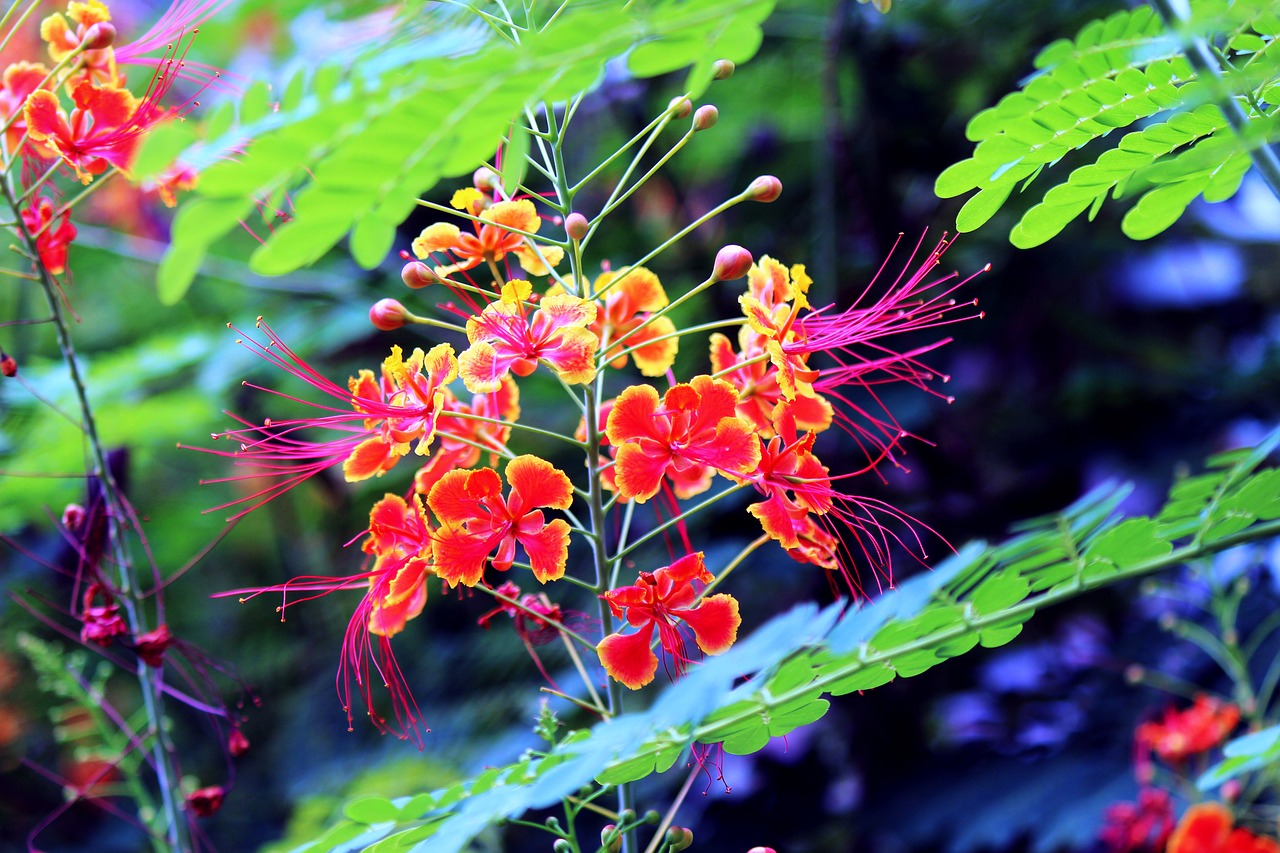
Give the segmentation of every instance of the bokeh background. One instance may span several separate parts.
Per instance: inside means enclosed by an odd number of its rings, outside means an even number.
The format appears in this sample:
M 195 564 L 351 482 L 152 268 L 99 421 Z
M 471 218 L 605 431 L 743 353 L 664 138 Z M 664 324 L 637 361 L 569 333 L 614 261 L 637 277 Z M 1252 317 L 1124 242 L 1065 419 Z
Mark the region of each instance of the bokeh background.
M 1252 175 L 1233 201 L 1195 206 L 1167 233 L 1145 244 L 1121 236 L 1117 204 L 1034 251 L 1012 249 L 1006 233 L 1029 203 L 1016 199 L 980 232 L 959 237 L 943 265 L 964 275 L 991 264 L 968 288 L 987 316 L 945 329 L 954 341 L 928 359 L 951 380 L 937 388 L 954 402 L 906 388 L 887 395 L 886 403 L 914 435 L 906 466 L 858 485 L 928 524 L 931 557 L 973 538 L 1000 537 L 1014 521 L 1059 509 L 1104 480 L 1133 481 L 1126 508 L 1137 514 L 1156 510 L 1173 475 L 1214 451 L 1255 441 L 1280 420 L 1280 203 Z M 695 828 L 698 850 L 739 851 L 764 843 L 780 851 L 1093 850 L 1107 804 L 1134 797 L 1132 729 L 1174 699 L 1124 677 L 1134 663 L 1217 688 L 1211 663 L 1157 627 L 1171 599 L 1127 585 L 1039 615 L 1010 647 L 972 653 L 918 677 L 840 700 L 822 721 L 698 781 L 678 821 Z M 935 199 L 933 178 L 969 153 L 964 124 L 1027 75 L 1034 51 L 1122 3 L 910 0 L 885 15 L 852 1 L 781 0 L 758 56 L 706 95 L 721 116 L 615 217 L 593 260 L 622 265 L 763 173 L 778 175 L 786 189 L 776 204 L 738 206 L 650 264 L 672 293 L 699 282 L 726 241 L 809 268 L 819 303 L 855 297 L 904 234 L 889 266 L 902 266 L 921 235 L 930 244 L 952 229 L 959 202 Z M 270 596 L 244 604 L 212 594 L 301 576 L 354 573 L 360 554 L 343 543 L 366 526 L 369 503 L 400 481 L 351 486 L 323 475 L 249 516 L 165 593 L 171 629 L 229 665 L 251 689 L 244 707 L 250 751 L 238 761 L 226 806 L 203 826 L 220 850 L 252 850 L 320 826 L 357 792 L 402 796 L 511 759 L 531 744 L 541 680 L 510 625 L 476 628 L 489 599 L 436 594 L 396 643 L 399 659 L 432 731 L 422 752 L 361 725 L 349 733 L 332 685 L 339 644 L 355 598 L 336 596 L 292 609 L 282 625 Z M 396 256 L 369 273 L 335 251 L 312 269 L 276 280 L 254 276 L 244 264 L 255 238 L 246 232 L 218 246 L 188 297 L 172 309 L 158 305 L 153 282 L 169 215 L 120 180 L 86 207 L 66 289 L 108 442 L 117 447 L 157 565 L 174 573 L 222 532 L 224 513 L 201 511 L 235 497 L 232 487 L 196 485 L 226 472 L 223 459 L 176 448 L 231 424 L 224 408 L 252 420 L 272 414 L 270 399 L 240 387 L 242 379 L 274 380 L 224 326 L 265 316 L 291 346 L 336 380 L 378 362 L 391 342 L 427 346 L 429 333 L 379 334 L 365 319 L 373 300 L 406 296 Z M 73 772 L 77 758 L 52 738 L 47 697 L 15 646 L 19 631 L 54 637 L 8 595 L 0 600 L 0 850 L 21 849 L 28 828 L 61 803 L 61 792 L 21 762 Z M 247 78 L 284 81 L 290 69 L 326 57 L 386 12 L 374 4 L 247 0 L 203 27 L 196 49 Z M 60 543 L 52 521 L 85 491 L 82 478 L 0 477 L 0 528 L 20 547 L 0 547 L 0 577 L 7 592 L 62 602 L 70 589 L 40 561 L 57 559 Z M 577 118 L 568 164 L 580 173 L 641 127 L 678 92 L 679 77 L 635 82 L 612 68 Z M 69 428 L 14 381 L 0 384 L 0 470 L 63 475 L 82 470 L 83 448 Z M 831 599 L 827 577 L 766 546 L 729 584 L 751 626 L 794 601 Z M 140 840 L 127 826 L 82 802 L 38 839 L 43 850 L 134 851 Z M 67 383 L 45 326 L 0 328 L 0 344 L 19 360 L 24 381 L 48 399 L 67 399 Z M 1221 555 L 1213 571 L 1254 582 L 1245 619 L 1275 607 L 1277 550 L 1258 546 Z M 178 713 L 174 738 L 186 744 L 183 769 L 202 784 L 225 782 L 226 764 L 199 716 Z M 728 558 L 751 539 L 735 506 L 700 530 L 710 561 Z M 39 303 L 28 282 L 0 279 L 0 319 L 34 316 Z M 476 842 L 476 850 L 548 850 L 547 837 L 498 828 Z M 121 31 L 155 14 L 145 3 L 115 3 Z M 825 436 L 818 452 L 834 468 L 858 455 Z M 645 783 L 640 797 L 661 809 L 677 779 Z M 540 651 L 550 671 L 571 681 L 568 660 L 552 645 Z M 681 348 L 685 372 L 703 369 L 706 352 L 692 339 Z M 526 412 L 557 391 L 531 382 L 524 388 Z M 422 214 L 403 225 L 398 250 L 434 217 Z M 715 312 L 733 312 L 736 292 L 717 291 Z M 908 557 L 896 563 L 900 578 L 920 569 Z M 1160 581 L 1195 597 L 1185 577 Z M 453 185 L 438 186 L 431 197 L 445 202 Z

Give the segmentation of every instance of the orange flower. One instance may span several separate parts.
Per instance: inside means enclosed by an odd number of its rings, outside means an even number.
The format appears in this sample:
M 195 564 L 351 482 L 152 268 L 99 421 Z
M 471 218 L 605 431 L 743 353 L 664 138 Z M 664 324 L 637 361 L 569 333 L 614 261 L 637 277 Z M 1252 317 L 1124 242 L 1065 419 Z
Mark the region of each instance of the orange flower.
M 733 644 L 741 622 L 738 603 L 731 595 L 719 594 L 697 601 L 693 581 L 708 583 L 715 577 L 705 569 L 703 552 L 687 555 L 652 573 L 640 572 L 635 585 L 612 590 L 603 595 L 615 617 L 639 629 L 633 634 L 612 633 L 598 644 L 597 651 L 602 664 L 611 677 L 632 689 L 638 689 L 652 682 L 659 662 L 651 647 L 653 630 L 657 626 L 661 647 L 672 656 L 677 673 L 683 672 L 690 661 L 677 619 L 692 630 L 696 644 L 706 654 L 721 654 Z
M 710 359 L 713 372 L 739 389 L 737 415 L 752 423 L 764 439 L 776 434 L 775 420 L 780 416 L 784 402 L 799 429 L 817 432 L 827 429 L 833 421 L 832 405 L 822 395 L 800 396 L 787 401 L 778 380 L 778 369 L 757 342 L 755 332 L 749 327 L 744 327 L 740 336 L 742 355 L 735 354 L 731 340 L 718 332 L 711 336 Z
M 1202 694 L 1197 696 L 1192 706 L 1181 712 L 1168 708 L 1159 722 L 1141 723 L 1136 732 L 1137 743 L 1145 751 L 1154 751 L 1162 760 L 1172 763 L 1182 762 L 1190 756 L 1205 752 L 1222 743 L 1240 721 L 1239 707 Z
M 514 562 L 517 542 L 527 553 L 534 576 L 542 583 L 561 578 L 566 568 L 570 527 L 562 518 L 546 522 L 541 508 L 568 509 L 573 501 L 573 487 L 568 477 L 545 460 L 527 454 L 509 461 L 505 476 L 511 488 L 508 498 L 502 498 L 500 477 L 493 468 L 446 473 L 432 488 L 426 501 L 443 526 L 437 533 L 432 545 L 438 575 L 452 586 L 473 586 L 481 580 L 486 559 L 497 549 L 492 561 L 495 570 L 507 571 Z
M 508 424 L 520 417 L 519 392 L 514 381 L 506 376 L 497 391 L 474 395 L 469 405 L 460 401 L 446 389 L 445 400 L 438 419 L 441 426 L 438 431 L 439 445 L 415 475 L 414 488 L 417 493 L 427 494 L 438 480 L 448 471 L 473 467 L 481 459 L 483 447 L 491 450 L 489 464 L 496 465 L 498 454 L 505 450 L 511 430 Z
M 661 399 L 652 386 L 640 385 L 627 387 L 617 399 L 609 415 L 605 431 L 609 441 L 616 449 L 616 485 L 623 496 L 642 503 L 657 494 L 665 477 L 671 477 L 677 497 L 687 498 L 707 490 L 715 470 L 731 476 L 744 476 L 754 471 L 760 460 L 760 443 L 750 423 L 735 416 L 738 391 L 729 383 L 703 375 L 669 389 Z
M 601 339 L 610 342 L 604 359 L 615 369 L 626 366 L 628 356 L 623 350 L 633 350 L 630 354 L 643 376 L 660 377 L 672 366 L 678 351 L 678 340 L 674 335 L 676 330 L 673 322 L 665 316 L 649 321 L 650 314 L 668 305 L 668 299 L 658 277 L 643 266 L 628 270 L 603 272 L 594 283 L 593 292 L 602 292 L 607 288 L 603 308 L 590 328 Z M 620 282 L 612 287 L 609 283 L 620 277 Z
M 595 357 L 600 341 L 587 327 L 596 319 L 597 307 L 594 303 L 564 294 L 548 296 L 532 312 L 524 302 L 532 294 L 528 282 L 516 280 L 504 286 L 502 298 L 489 304 L 481 314 L 468 319 L 467 332 L 471 345 L 459 358 L 459 368 L 466 387 L 475 394 L 498 390 L 503 378 L 512 372 L 519 376 L 530 376 L 540 361 L 546 363 L 567 385 L 590 382 L 596 374 Z
M 475 235 L 465 234 L 454 224 L 441 222 L 430 225 L 413 241 L 412 248 L 418 259 L 427 260 L 434 252 L 447 253 L 458 259 L 455 263 L 435 267 L 436 274 L 443 278 L 475 267 L 482 263 L 500 261 L 508 254 L 514 254 L 522 268 L 533 275 L 546 275 L 549 271 L 547 264 L 554 266 L 563 258 L 563 252 L 559 247 L 543 246 L 540 250 L 547 263 L 543 263 L 525 235 L 508 230 L 513 228 L 531 234 L 539 230 L 542 221 L 530 199 L 503 201 L 479 211 L 478 216 L 483 222 L 473 224 Z M 483 197 L 474 189 L 470 194 L 462 190 L 454 196 L 453 205 L 461 209 L 475 209 L 475 201 Z
M 72 93 L 74 108 L 69 116 L 62 108 L 57 95 L 46 90 L 36 90 L 27 100 L 24 112 L 30 138 L 46 145 L 74 169 L 81 182 L 87 184 L 111 165 L 127 172 L 142 134 L 162 117 L 149 111 L 139 116 L 139 101 L 126 89 L 96 86 L 82 81 Z
M 1167 853 L 1280 853 L 1280 844 L 1269 838 L 1258 836 L 1242 828 L 1232 829 L 1233 818 L 1231 812 L 1222 804 L 1215 802 L 1195 804 L 1189 808 L 1169 838 Z

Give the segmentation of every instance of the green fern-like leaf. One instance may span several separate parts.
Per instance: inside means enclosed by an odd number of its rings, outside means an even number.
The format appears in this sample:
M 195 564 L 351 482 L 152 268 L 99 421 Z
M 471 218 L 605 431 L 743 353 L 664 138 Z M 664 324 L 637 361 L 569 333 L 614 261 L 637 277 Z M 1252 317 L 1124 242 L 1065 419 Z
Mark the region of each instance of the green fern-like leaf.
M 296 77 L 274 109 L 266 88 L 252 87 L 238 105 L 236 120 L 228 125 L 225 110 L 209 120 L 221 131 L 183 154 L 184 161 L 205 167 L 197 191 L 201 196 L 180 213 L 169 251 L 159 271 L 159 288 L 163 302 L 177 302 L 189 287 L 209 246 L 261 205 L 270 231 L 250 260 L 254 271 L 267 275 L 283 274 L 315 262 L 350 233 L 355 261 L 369 268 L 381 263 L 393 243 L 396 226 L 416 207 L 418 197 L 441 179 L 465 174 L 489 159 L 527 106 L 564 100 L 593 86 L 607 62 L 630 52 L 630 69 L 637 77 L 663 73 L 694 63 L 689 85 L 694 91 L 710 82 L 710 61 L 722 58 L 740 62 L 750 58 L 761 44 L 760 24 L 773 8 L 773 0 L 665 0 L 633 10 L 618 3 L 583 0 L 570 4 L 541 30 L 531 26 L 516 45 L 496 36 L 464 56 L 441 52 L 451 33 L 473 19 L 429 7 L 440 27 L 416 40 L 366 53 L 347 72 L 332 64 L 318 69 L 305 81 Z M 511 143 L 516 149 L 528 142 L 519 131 Z M 290 206 L 282 225 L 273 211 Z
M 1280 79 L 1280 50 L 1275 48 L 1275 13 L 1264 3 L 1225 4 L 1216 0 L 1195 1 L 1187 36 L 1226 39 L 1225 75 L 1205 82 L 1182 54 L 1182 37 L 1168 32 L 1148 6 L 1118 13 L 1086 25 L 1073 40 L 1062 39 L 1043 49 L 1034 62 L 1039 72 L 1022 87 L 972 118 L 965 133 L 976 144 L 973 155 L 943 171 L 934 187 L 940 197 L 951 198 L 975 191 L 956 216 L 959 231 L 974 231 L 998 213 L 1012 195 L 1043 184 L 1042 176 L 1068 155 L 1090 158 L 1045 192 L 1010 231 L 1013 245 L 1026 249 L 1049 241 L 1084 212 L 1092 219 L 1108 198 L 1140 197 L 1124 218 L 1123 231 L 1133 239 L 1147 239 L 1170 227 L 1196 198 L 1220 202 L 1235 194 L 1250 163 L 1250 152 L 1280 139 L 1280 129 L 1266 106 Z M 1234 100 L 1250 124 L 1243 135 L 1231 128 L 1219 105 Z M 1091 155 L 1113 131 L 1141 123 L 1147 126 L 1125 133 L 1116 145 Z

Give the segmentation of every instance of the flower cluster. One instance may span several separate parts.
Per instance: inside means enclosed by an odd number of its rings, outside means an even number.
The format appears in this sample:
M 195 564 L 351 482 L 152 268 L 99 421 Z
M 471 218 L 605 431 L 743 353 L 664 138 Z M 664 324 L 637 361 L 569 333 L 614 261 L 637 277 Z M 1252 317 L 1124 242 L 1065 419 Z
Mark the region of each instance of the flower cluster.
M 161 122 L 183 116 L 199 103 L 192 98 L 171 104 L 171 89 L 178 78 L 191 76 L 184 61 L 195 23 L 219 10 L 226 2 L 181 1 L 142 39 L 116 49 L 116 31 L 108 5 L 100 0 L 72 0 L 64 13 L 55 13 L 43 19 L 38 30 L 48 56 L 13 61 L 0 72 L 0 119 L 4 124 L 4 168 L 21 159 L 26 190 L 21 215 L 22 226 L 34 241 L 41 264 L 54 276 L 66 271 L 68 246 L 76 239 L 77 229 L 69 220 L 71 205 L 59 205 L 56 196 L 39 192 L 56 172 L 69 171 L 84 185 L 112 170 L 128 175 L 144 137 Z M 176 165 L 154 182 L 166 205 L 174 205 L 174 190 L 194 187 L 195 175 L 189 166 Z M 140 94 L 128 89 L 122 64 L 152 65 L 155 69 Z M 201 90 L 217 80 L 218 72 L 210 70 L 200 84 Z M 162 58 L 146 55 L 163 46 Z
M 849 488 L 852 478 L 898 456 L 906 432 L 881 404 L 873 386 L 896 380 L 923 387 L 938 374 L 919 361 L 936 343 L 897 353 L 886 338 L 974 315 L 950 296 L 963 281 L 932 274 L 948 244 L 942 241 L 915 271 L 904 270 L 883 295 L 842 308 L 812 305 L 807 270 L 733 246 L 721 250 L 711 276 L 672 300 L 655 270 L 637 264 L 584 273 L 580 250 L 592 226 L 579 213 L 542 214 L 534 197 L 506 197 L 489 170 L 479 171 L 474 186 L 455 192 L 449 208 L 465 221 L 431 223 L 415 240 L 401 279 L 414 290 L 448 292 L 433 316 L 419 316 L 394 299 L 378 300 L 369 313 L 375 328 L 391 331 L 413 323 L 447 331 L 454 339 L 409 354 L 394 344 L 378 373 L 364 368 L 344 384 L 323 377 L 259 320 L 266 341 L 244 334 L 239 342 L 324 397 L 250 386 L 313 407 L 314 413 L 249 422 L 214 437 L 234 447 L 210 451 L 234 459 L 246 471 L 219 480 L 252 483 L 252 489 L 222 506 L 239 516 L 329 468 L 352 482 L 383 476 L 413 457 L 412 487 L 375 504 L 363 543 L 365 571 L 340 578 L 302 578 L 268 589 L 286 596 L 364 588 L 345 641 L 338 689 L 349 714 L 353 681 L 378 727 L 414 738 L 419 717 L 388 642 L 424 609 L 427 582 L 485 591 L 500 602 L 479 620 L 487 627 L 496 613 L 513 615 L 528 647 L 532 631 L 560 631 L 597 657 L 607 676 L 635 691 L 653 681 L 662 659 L 676 678 L 701 654 L 719 654 L 732 646 L 742 621 L 737 600 L 728 592 L 709 593 L 720 581 L 684 524 L 693 513 L 739 491 L 757 495 L 745 508 L 759 528 L 751 550 L 772 541 L 796 561 L 843 573 L 854 589 L 866 568 L 887 575 L 893 550 L 922 551 L 915 519 Z M 561 608 L 543 593 L 525 594 L 511 581 L 489 586 L 496 573 L 527 572 L 541 586 L 563 580 L 582 564 L 592 569 L 572 578 L 600 599 L 600 633 L 588 638 L 563 625 Z M 582 415 L 575 437 L 531 423 L 521 408 L 521 384 L 539 373 L 562 387 Z M 745 277 L 738 316 L 699 328 L 681 328 L 679 306 L 713 285 Z M 834 473 L 818 455 L 820 435 L 835 425 L 865 450 L 868 461 L 853 472 Z M 551 438 L 586 460 L 585 477 L 577 484 L 558 455 L 525 453 L 524 440 Z M 701 372 L 677 379 L 677 362 L 689 336 L 709 332 Z M 664 562 L 632 551 L 658 535 L 667 538 L 672 556 Z M 391 690 L 395 724 L 373 711 L 375 681 Z M 776 197 L 776 178 L 755 182 L 742 199 Z M 635 583 L 625 586 L 621 569 L 638 563 Z M 645 504 L 653 508 L 652 523 L 636 511 Z

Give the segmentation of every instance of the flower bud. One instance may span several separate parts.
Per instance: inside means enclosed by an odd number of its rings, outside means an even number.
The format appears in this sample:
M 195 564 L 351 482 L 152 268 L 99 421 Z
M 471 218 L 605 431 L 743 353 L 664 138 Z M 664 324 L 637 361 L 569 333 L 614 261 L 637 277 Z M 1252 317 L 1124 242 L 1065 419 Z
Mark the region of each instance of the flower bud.
M 579 213 L 575 212 L 568 215 L 565 220 L 565 226 L 566 232 L 570 239 L 576 241 L 581 241 L 587 236 L 589 229 L 589 223 L 585 216 Z
M 229 754 L 233 757 L 239 757 L 245 754 L 248 750 L 250 746 L 250 742 L 239 728 L 233 728 L 230 733 L 227 746 Z
M 775 849 L 771 847 L 761 846 L 756 846 L 747 851 L 747 853 L 776 853 Z
M 86 50 L 100 50 L 113 46 L 117 33 L 115 28 L 110 22 L 99 22 L 90 26 L 85 32 L 81 42 Z
M 87 515 L 85 508 L 79 504 L 73 503 L 69 503 L 64 509 L 61 519 L 62 526 L 69 532 L 76 532 L 80 530 Z
M 199 817 L 207 817 L 212 815 L 220 809 L 225 795 L 225 790 L 220 786 L 210 786 L 192 791 L 186 798 L 186 807 Z
M 369 317 L 372 324 L 381 331 L 391 331 L 403 327 L 408 320 L 410 315 L 401 303 L 391 298 L 385 298 L 378 301 L 370 308 Z
M 15 359 L 9 354 L 0 351 L 0 373 L 5 377 L 11 378 L 17 375 L 18 371 L 18 365 Z
M 680 97 L 673 98 L 669 105 L 668 109 L 675 108 L 674 118 L 681 119 L 688 117 L 692 111 L 692 102 L 687 98 Z
M 636 820 L 637 815 L 634 809 L 625 809 L 618 814 L 620 823 L 625 824 L 633 824 Z
M 174 643 L 174 637 L 165 624 L 161 624 L 154 630 L 138 635 L 135 641 L 134 650 L 147 666 L 157 668 L 162 665 L 164 653 Z
M 666 840 L 672 853 L 678 853 L 689 848 L 693 842 L 693 834 L 690 829 L 683 827 L 673 827 L 667 831 Z
M 600 838 L 602 848 L 608 853 L 619 853 L 622 846 L 622 837 L 615 824 L 606 824 L 601 831 Z
M 752 181 L 747 190 L 747 195 L 749 199 L 765 203 L 770 203 L 774 201 L 780 196 L 782 189 L 781 181 L 776 177 L 771 175 L 763 175 Z
M 499 185 L 500 180 L 498 175 L 490 169 L 486 167 L 481 167 L 473 173 L 473 184 L 477 190 L 488 193 L 494 191 Z
M 411 261 L 402 268 L 401 278 L 409 288 L 418 289 L 441 282 L 441 278 L 428 266 L 420 261 Z
M 553 853 L 573 853 L 573 846 L 571 842 L 566 839 L 562 838 L 556 840 L 552 847 Z
M 1239 779 L 1231 779 L 1224 783 L 1221 790 L 1223 799 L 1227 802 L 1233 802 L 1239 798 L 1242 792 L 1242 785 Z
M 713 63 L 713 78 L 716 80 L 725 80 L 732 76 L 736 68 L 735 63 L 730 60 L 722 59 Z
M 642 816 L 642 820 L 647 824 L 652 825 L 658 824 L 661 820 L 662 816 L 657 810 L 650 809 Z
M 695 111 L 693 119 L 693 129 L 695 132 L 709 129 L 717 123 L 718 119 L 718 109 L 712 105 L 704 105 Z
M 754 262 L 751 253 L 741 246 L 731 244 L 723 247 L 717 252 L 712 274 L 712 281 L 726 281 L 739 279 L 747 274 Z

